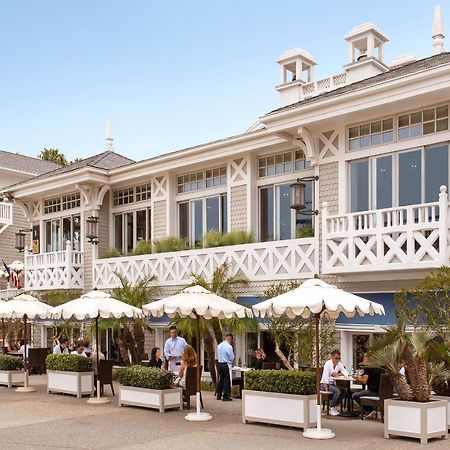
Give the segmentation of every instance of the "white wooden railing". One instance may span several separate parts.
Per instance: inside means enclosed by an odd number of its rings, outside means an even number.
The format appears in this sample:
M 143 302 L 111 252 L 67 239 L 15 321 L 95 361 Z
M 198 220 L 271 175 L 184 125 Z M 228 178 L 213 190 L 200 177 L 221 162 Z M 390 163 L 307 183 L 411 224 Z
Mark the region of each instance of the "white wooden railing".
M 346 85 L 346 73 L 342 73 L 330 77 L 315 81 L 305 83 L 300 86 L 301 90 L 301 98 L 307 98 L 312 97 L 337 88 Z
M 129 256 L 116 258 L 100 259 L 94 262 L 94 285 L 99 289 L 107 289 L 119 286 L 119 280 L 115 273 L 123 274 L 131 283 L 154 274 L 157 278 L 157 283 L 163 285 L 183 286 L 189 283 L 193 273 L 198 274 L 210 279 L 215 269 L 220 265 L 226 262 L 230 263 L 232 273 L 247 277 L 250 282 L 301 279 L 311 278 L 318 273 L 318 238 L 297 239 L 230 246 L 137 256 Z
M 0 234 L 8 228 L 8 226 L 12 225 L 13 223 L 13 204 L 9 202 L 0 202 Z
M 83 289 L 84 283 L 83 252 L 78 251 L 74 251 L 71 242 L 67 241 L 66 246 L 66 250 L 62 251 L 36 254 L 26 251 L 25 258 L 25 290 L 31 290 L 71 289 Z
M 322 273 L 327 274 L 338 274 L 358 272 L 401 270 L 435 268 L 449 263 L 449 208 L 447 188 L 442 185 L 438 202 L 338 215 L 329 215 L 327 202 L 323 204 L 322 225 Z

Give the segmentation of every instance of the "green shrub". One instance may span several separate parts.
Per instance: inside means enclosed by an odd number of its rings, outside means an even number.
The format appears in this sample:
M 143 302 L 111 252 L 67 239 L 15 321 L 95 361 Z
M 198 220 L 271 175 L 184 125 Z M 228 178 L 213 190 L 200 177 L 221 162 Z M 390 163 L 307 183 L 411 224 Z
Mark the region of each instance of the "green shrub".
M 245 389 L 259 391 L 282 393 L 290 394 L 309 395 L 314 394 L 316 390 L 316 377 L 315 373 L 309 372 L 282 370 L 254 370 L 245 373 Z
M 115 248 L 110 248 L 102 253 L 100 256 L 101 259 L 112 258 L 120 257 L 124 255 L 122 253 L 119 249 Z
M 201 245 L 204 249 L 205 248 L 219 247 L 224 245 L 223 242 L 224 235 L 219 231 L 215 230 L 212 230 L 207 233 L 203 235 Z
M 170 236 L 163 239 L 158 240 L 153 242 L 154 246 L 154 253 L 162 253 L 180 251 L 189 249 L 189 243 L 187 239 L 173 236 Z
M 118 369 L 117 374 L 117 378 L 120 384 L 126 386 L 161 390 L 172 388 L 173 372 L 154 368 L 145 367 L 138 365 L 134 365 L 132 366 Z
M 298 228 L 296 231 L 296 238 L 307 238 L 314 237 L 314 229 L 312 225 L 307 225 L 307 226 L 302 228 Z
M 91 359 L 83 356 L 78 355 L 66 354 L 52 354 L 47 356 L 46 361 L 46 366 L 48 370 L 58 371 L 79 372 L 88 372 L 92 371 L 92 364 Z
M 224 234 L 222 238 L 222 245 L 226 246 L 229 245 L 238 245 L 250 243 L 255 243 L 255 237 L 252 232 L 248 232 L 244 230 L 235 230 L 237 231 L 232 231 Z
M 142 240 L 137 243 L 137 245 L 133 248 L 132 255 L 143 255 L 150 254 L 152 253 L 152 249 L 153 247 L 151 241 L 146 240 Z
M 10 371 L 19 370 L 23 368 L 23 362 L 21 358 L 16 357 L 8 355 L 0 354 L 0 370 L 5 371 Z

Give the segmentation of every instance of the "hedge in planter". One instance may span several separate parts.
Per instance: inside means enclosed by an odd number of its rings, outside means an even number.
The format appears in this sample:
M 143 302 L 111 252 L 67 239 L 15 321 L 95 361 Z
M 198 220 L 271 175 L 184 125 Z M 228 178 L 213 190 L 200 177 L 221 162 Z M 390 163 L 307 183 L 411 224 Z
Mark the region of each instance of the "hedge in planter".
M 22 370 L 23 366 L 23 362 L 21 358 L 14 357 L 8 355 L 0 354 L 0 384 L 5 385 L 10 388 L 14 386 L 18 386 L 23 385 L 24 381 L 24 375 Z
M 249 390 L 289 394 L 304 395 L 311 395 L 315 393 L 316 387 L 316 377 L 315 373 L 298 371 L 276 370 L 259 370 L 255 371 L 249 371 L 245 373 L 245 389 Z
M 20 358 L 8 355 L 0 354 L 0 371 L 14 371 L 21 370 L 23 367 L 23 360 Z
M 170 389 L 172 386 L 173 372 L 152 368 L 145 367 L 138 365 L 128 367 L 119 369 L 117 374 L 117 378 L 120 384 L 124 386 L 137 387 L 147 389 L 152 389 L 159 390 Z
M 88 372 L 92 371 L 92 363 L 90 359 L 83 356 L 78 355 L 66 354 L 52 354 L 47 356 L 46 360 L 46 364 L 47 370 L 56 371 L 79 372 Z

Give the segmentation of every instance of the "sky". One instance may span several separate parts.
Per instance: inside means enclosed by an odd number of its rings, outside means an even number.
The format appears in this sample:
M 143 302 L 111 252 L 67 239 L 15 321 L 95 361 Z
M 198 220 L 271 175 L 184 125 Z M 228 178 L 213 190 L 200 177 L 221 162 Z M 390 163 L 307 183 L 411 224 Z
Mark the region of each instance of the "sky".
M 115 151 L 138 160 L 241 133 L 265 113 L 278 107 L 278 94 L 274 87 L 279 81 L 279 68 L 275 61 L 286 50 L 300 46 L 311 53 L 318 63 L 315 69 L 316 79 L 340 73 L 347 62 L 347 43 L 342 37 L 357 25 L 371 21 L 387 34 L 390 40 L 385 47 L 386 63 L 405 53 L 414 53 L 419 59 L 431 55 L 431 27 L 435 0 L 321 1 L 230 0 L 226 1 L 88 0 L 67 1 L 29 0 L 14 1 L 0 0 L 0 149 L 35 156 L 45 147 L 59 148 L 69 159 L 89 156 L 104 151 L 106 120 L 112 120 Z M 450 1 L 441 0 L 444 21 L 450 30 Z

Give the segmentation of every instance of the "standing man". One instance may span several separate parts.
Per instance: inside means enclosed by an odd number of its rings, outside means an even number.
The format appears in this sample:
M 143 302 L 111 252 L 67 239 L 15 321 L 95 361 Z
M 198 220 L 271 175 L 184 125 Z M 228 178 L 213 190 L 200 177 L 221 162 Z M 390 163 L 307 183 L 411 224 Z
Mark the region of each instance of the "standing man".
M 347 372 L 341 362 L 341 355 L 338 349 L 331 352 L 331 358 L 324 364 L 322 377 L 320 383 L 320 390 L 332 392 L 334 394 L 330 404 L 330 415 L 335 416 L 340 415 L 337 411 L 336 407 L 342 400 L 346 393 L 346 389 L 342 389 L 337 386 L 335 380 L 331 379 L 332 377 L 336 377 L 347 374 Z
M 66 338 L 61 338 L 60 341 L 60 343 L 54 346 L 53 350 L 53 354 L 69 354 L 68 343 L 68 342 Z
M 168 360 L 169 364 L 168 369 L 178 374 L 184 349 L 187 344 L 184 338 L 178 336 L 178 331 L 176 326 L 170 326 L 170 335 L 171 337 L 166 340 L 164 347 L 164 357 Z
M 230 373 L 233 361 L 235 357 L 232 345 L 233 341 L 233 337 L 231 334 L 227 334 L 225 340 L 217 346 L 218 368 L 218 376 L 219 380 L 217 386 L 216 392 L 217 400 L 227 401 L 231 401 L 231 380 Z

